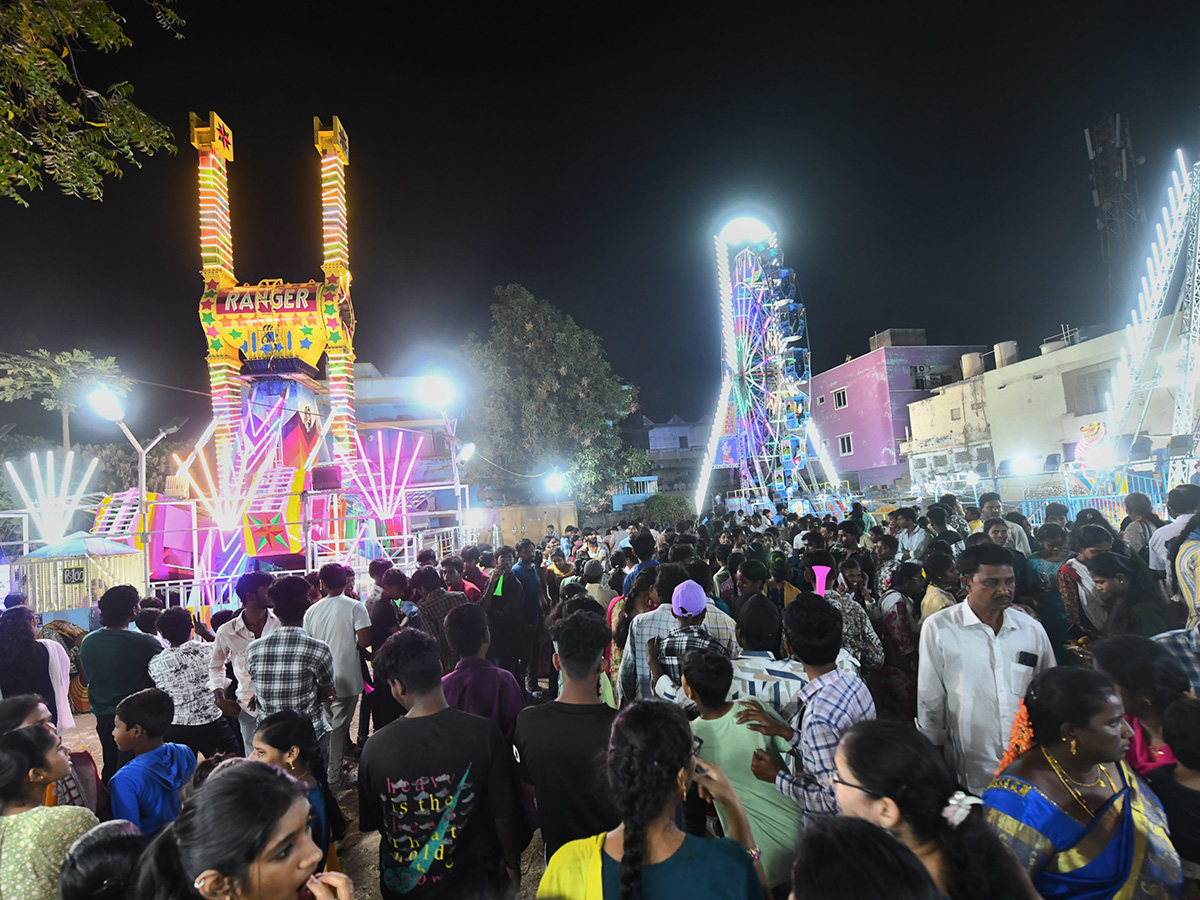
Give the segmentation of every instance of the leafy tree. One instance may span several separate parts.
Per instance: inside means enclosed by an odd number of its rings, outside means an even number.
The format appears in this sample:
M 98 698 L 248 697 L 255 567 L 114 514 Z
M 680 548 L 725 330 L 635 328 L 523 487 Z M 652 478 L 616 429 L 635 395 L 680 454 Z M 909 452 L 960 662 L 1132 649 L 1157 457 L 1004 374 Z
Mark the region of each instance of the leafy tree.
M 692 501 L 682 495 L 657 493 L 648 497 L 643 504 L 643 512 L 646 519 L 656 523 L 669 522 L 673 523 L 680 520 L 695 518 L 695 508 Z
M 8 402 L 40 396 L 44 409 L 60 412 L 62 421 L 62 447 L 64 451 L 70 448 L 69 418 L 76 410 L 89 388 L 104 386 L 120 394 L 128 391 L 130 383 L 121 373 L 114 357 L 95 357 L 88 351 L 76 349 L 52 354 L 43 348 L 22 354 L 0 353 L 0 401 Z
M 93 457 L 100 461 L 89 487 L 90 492 L 102 493 L 106 495 L 125 491 L 138 486 L 137 454 L 130 444 L 123 440 L 122 442 L 80 446 L 79 452 L 83 465 L 88 465 Z M 176 452 L 184 459 L 190 452 L 194 442 L 184 439 L 165 439 L 150 451 L 147 457 L 147 492 L 160 492 L 165 489 L 167 476 L 175 474 L 176 468 L 171 455 Z
M 611 487 L 649 469 L 648 452 L 624 447 L 616 424 L 637 407 L 637 391 L 613 374 L 599 337 L 578 325 L 572 317 L 518 285 L 496 288 L 497 303 L 491 307 L 492 325 L 486 341 L 471 333 L 462 349 L 474 372 L 475 392 L 465 422 L 481 451 L 471 465 L 478 477 L 510 487 L 530 487 L 528 476 L 558 466 L 567 479 L 567 491 L 586 507 L 596 512 L 611 500 Z M 478 456 L 488 457 L 503 469 L 490 466 Z
M 80 52 L 93 47 L 109 54 L 133 43 L 123 29 L 124 19 L 106 0 L 13 0 L 0 7 L 0 194 L 27 206 L 23 192 L 42 187 L 45 174 L 67 195 L 102 200 L 104 177 L 122 177 L 122 165 L 141 166 L 138 154 L 149 156 L 160 150 L 175 151 L 170 130 L 132 102 L 133 87 L 125 81 L 101 91 L 85 85 L 78 67 Z M 175 0 L 147 0 L 160 25 L 179 39 L 184 21 L 170 8 Z

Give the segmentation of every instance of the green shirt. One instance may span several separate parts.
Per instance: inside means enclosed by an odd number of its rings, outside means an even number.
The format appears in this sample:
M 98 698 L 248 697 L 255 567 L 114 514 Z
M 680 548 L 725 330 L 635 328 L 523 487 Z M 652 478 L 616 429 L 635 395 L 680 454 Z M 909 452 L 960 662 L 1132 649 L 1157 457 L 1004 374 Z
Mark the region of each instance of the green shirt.
M 88 808 L 71 806 L 43 807 L 0 818 L 0 898 L 19 900 L 57 900 L 59 875 L 68 849 L 77 838 L 99 823 L 96 817 Z
M 759 781 L 750 769 L 754 751 L 760 749 L 773 750 L 785 758 L 792 748 L 781 738 L 760 734 L 736 722 L 738 704 L 734 704 L 725 715 L 717 719 L 697 719 L 691 722 L 693 733 L 704 741 L 698 756 L 702 762 L 710 762 L 724 770 L 744 806 L 754 837 L 761 852 L 761 861 L 770 886 L 788 883 L 802 828 L 803 812 L 798 804 L 778 790 L 774 783 Z M 723 827 L 728 834 L 728 821 L 723 808 L 718 805 L 717 810 Z
M 89 683 L 88 688 L 91 711 L 98 715 L 111 715 L 115 713 L 117 704 L 127 696 L 143 689 L 156 686 L 148 672 L 148 662 L 164 648 L 156 639 L 144 633 L 106 628 L 87 634 L 80 645 L 80 658 Z

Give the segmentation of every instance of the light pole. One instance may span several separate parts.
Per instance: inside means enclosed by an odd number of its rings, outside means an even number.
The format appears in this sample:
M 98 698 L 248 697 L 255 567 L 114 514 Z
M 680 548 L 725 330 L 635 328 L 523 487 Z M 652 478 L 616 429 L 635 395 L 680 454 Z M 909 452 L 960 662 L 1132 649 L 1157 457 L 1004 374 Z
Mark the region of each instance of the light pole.
M 554 497 L 555 515 L 556 526 L 561 534 L 562 529 L 561 522 L 561 516 L 558 503 L 559 494 L 565 486 L 565 478 L 557 469 L 553 469 L 546 477 L 545 484 L 548 489 L 553 492 Z
M 455 398 L 456 391 L 453 384 L 443 375 L 436 373 L 422 376 L 420 380 L 420 402 L 430 408 L 438 410 L 448 437 L 448 441 L 456 505 L 456 518 L 458 530 L 458 542 L 461 547 L 465 533 L 465 523 L 462 489 L 459 464 L 469 459 L 471 454 L 460 455 L 456 438 L 457 419 L 451 419 L 446 410 Z
M 105 388 L 98 388 L 89 395 L 89 402 L 95 412 L 101 417 L 115 423 L 129 440 L 138 455 L 138 491 L 140 528 L 137 537 L 142 546 L 144 561 L 144 593 L 148 594 L 151 579 L 148 512 L 146 485 L 146 455 L 165 437 L 178 431 L 188 420 L 184 417 L 174 418 L 159 428 L 157 436 L 144 448 L 126 425 L 124 419 L 124 410 L 119 399 L 112 391 Z

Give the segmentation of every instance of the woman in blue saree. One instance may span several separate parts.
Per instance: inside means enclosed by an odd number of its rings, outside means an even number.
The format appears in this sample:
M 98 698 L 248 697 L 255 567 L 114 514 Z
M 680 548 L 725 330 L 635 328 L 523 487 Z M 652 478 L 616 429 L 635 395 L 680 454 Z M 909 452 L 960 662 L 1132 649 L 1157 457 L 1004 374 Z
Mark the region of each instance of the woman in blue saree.
M 1002 770 L 984 795 L 985 820 L 1025 866 L 1044 900 L 1177 900 L 1182 895 L 1181 859 L 1172 846 L 1165 816 L 1159 802 L 1123 761 L 1131 736 L 1116 689 L 1106 676 L 1094 671 L 1061 666 L 1042 673 L 1033 680 L 1024 700 L 1026 723 L 1019 718 L 1013 734 L 1017 757 Z

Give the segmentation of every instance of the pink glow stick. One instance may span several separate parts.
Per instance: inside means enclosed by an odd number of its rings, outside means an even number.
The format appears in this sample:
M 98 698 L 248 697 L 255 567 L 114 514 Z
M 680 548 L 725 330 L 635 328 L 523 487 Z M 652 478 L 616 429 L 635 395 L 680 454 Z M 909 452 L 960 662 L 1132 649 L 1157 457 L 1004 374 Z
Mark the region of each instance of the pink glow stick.
M 811 567 L 816 577 L 816 593 L 824 596 L 826 592 L 827 581 L 832 567 L 821 565 L 816 565 Z

